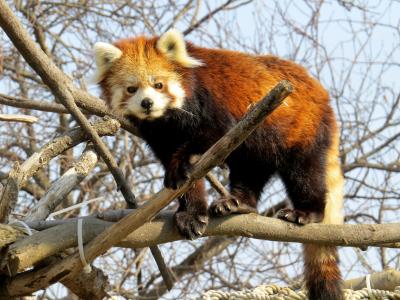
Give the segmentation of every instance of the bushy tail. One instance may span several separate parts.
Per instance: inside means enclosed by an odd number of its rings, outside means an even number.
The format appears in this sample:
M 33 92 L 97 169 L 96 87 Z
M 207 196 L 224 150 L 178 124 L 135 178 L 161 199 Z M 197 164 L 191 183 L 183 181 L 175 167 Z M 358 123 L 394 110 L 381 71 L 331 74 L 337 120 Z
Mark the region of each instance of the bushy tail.
M 338 269 L 338 256 L 336 247 L 328 246 L 318 246 L 309 244 L 304 246 L 305 276 L 306 285 L 309 295 L 309 300 L 343 300 L 342 283 L 339 267 Z
M 308 244 L 304 246 L 305 278 L 306 284 L 309 294 L 309 300 L 340 300 L 344 299 L 342 288 L 342 281 L 340 271 L 338 265 L 339 260 L 338 257 L 337 248 L 332 246 L 320 246 Z M 332 137 L 332 142 L 327 155 L 327 168 L 326 183 L 327 189 L 326 202 L 324 216 L 322 223 L 329 224 L 343 224 L 343 214 L 342 210 L 343 204 L 343 178 L 340 165 L 338 158 L 339 154 L 339 136 L 337 130 Z

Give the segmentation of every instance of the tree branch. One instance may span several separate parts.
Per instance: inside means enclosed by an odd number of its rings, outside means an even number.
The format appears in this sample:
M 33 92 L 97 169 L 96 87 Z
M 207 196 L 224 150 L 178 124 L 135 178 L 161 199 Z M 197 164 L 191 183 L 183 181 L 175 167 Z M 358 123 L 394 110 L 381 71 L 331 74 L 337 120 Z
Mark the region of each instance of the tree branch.
M 400 282 L 400 272 L 393 269 L 389 269 L 384 271 L 371 274 L 370 280 L 372 289 L 384 290 L 391 291 L 395 290 L 395 288 L 399 286 Z M 362 289 L 366 287 L 366 276 L 352 279 L 344 281 L 344 288 L 356 290 Z
M 34 116 L 25 115 L 15 114 L 0 114 L 0 121 L 13 122 L 33 123 L 34 123 L 38 121 L 38 118 Z
M 77 145 L 82 142 L 87 140 L 87 136 L 85 134 L 79 127 L 70 131 L 64 135 L 56 138 L 44 146 L 37 152 L 36 152 L 23 163 L 20 166 L 17 162 L 10 172 L 3 192 L 0 198 L 0 222 L 5 222 L 10 211 L 14 206 L 17 200 L 18 192 L 22 185 L 40 169 L 47 165 L 49 161 L 65 151 Z M 93 126 L 100 136 L 115 134 L 120 125 L 117 121 L 107 117 L 93 124 Z
M 313 224 L 301 226 L 275 219 L 254 214 L 243 214 L 211 219 L 204 236 L 241 236 L 265 240 L 319 244 L 324 245 L 334 245 L 350 247 L 358 247 L 367 245 L 380 247 L 389 243 L 396 243 L 397 248 L 400 241 L 399 223 L 387 224 L 339 225 Z M 36 222 L 37 226 L 43 227 L 43 223 L 63 224 L 35 233 L 10 245 L 6 261 L 2 262 L 2 272 L 11 272 L 12 275 L 34 265 L 47 258 L 68 248 L 76 246 L 76 219 L 69 220 Z M 145 224 L 130 234 L 121 241 L 117 242 L 112 246 L 132 248 L 140 248 L 175 241 L 182 239 L 173 222 L 172 211 L 162 214 L 154 220 Z M 111 222 L 100 220 L 93 217 L 85 217 L 83 232 L 83 239 L 85 244 L 116 225 Z M 17 276 L 24 276 L 24 280 L 20 281 L 19 285 L 25 285 L 32 280 L 28 272 Z M 10 229 L 11 235 L 16 234 L 14 229 Z M 35 222 L 27 223 L 34 228 Z M 3 225 L 4 228 L 12 226 Z M 0 285 L 0 290 L 5 287 Z M 14 290 L 9 287 L 9 291 Z
M 51 187 L 35 206 L 30 210 L 24 220 L 25 221 L 45 220 L 48 216 L 65 198 L 89 173 L 96 165 L 98 160 L 97 155 L 90 146 L 90 148 L 86 149 L 78 161 L 58 179 L 53 183 Z

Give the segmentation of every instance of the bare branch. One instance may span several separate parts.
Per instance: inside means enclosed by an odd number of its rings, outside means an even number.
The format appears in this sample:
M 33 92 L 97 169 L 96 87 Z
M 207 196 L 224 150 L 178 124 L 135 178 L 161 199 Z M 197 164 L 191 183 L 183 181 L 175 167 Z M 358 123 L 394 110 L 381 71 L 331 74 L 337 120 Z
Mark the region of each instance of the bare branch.
M 40 201 L 32 208 L 24 219 L 24 221 L 28 221 L 45 220 L 48 216 L 64 199 L 71 191 L 74 188 L 84 179 L 95 166 L 98 160 L 97 154 L 90 148 L 85 151 L 77 162 L 57 180 L 53 183 L 51 187 Z
M 35 153 L 21 165 L 16 164 L 10 173 L 3 192 L 0 199 L 0 221 L 3 222 L 7 217 L 9 212 L 13 207 L 17 199 L 18 191 L 21 186 L 41 168 L 47 165 L 49 161 L 58 155 L 84 141 L 87 140 L 86 135 L 79 129 L 73 129 L 65 135 L 57 138 L 47 144 L 39 151 Z M 92 124 L 99 135 L 113 135 L 119 129 L 119 123 L 115 120 L 107 118 Z
M 38 121 L 38 118 L 33 116 L 25 115 L 7 114 L 0 114 L 0 121 L 13 122 L 33 123 L 34 123 Z
M 384 245 L 399 247 L 400 235 L 398 229 L 399 223 L 387 224 L 340 225 L 312 224 L 301 226 L 275 219 L 254 214 L 245 214 L 211 219 L 204 236 L 240 236 L 266 240 L 307 243 L 327 245 L 335 245 L 349 247 L 380 246 Z M 64 221 L 57 221 L 65 223 L 36 233 L 16 242 L 9 247 L 7 258 L 2 264 L 2 268 L 14 275 L 50 256 L 76 245 L 76 219 Z M 131 232 L 123 241 L 117 242 L 112 246 L 132 248 L 141 248 L 176 241 L 182 239 L 173 222 L 172 213 L 164 213 L 152 221 Z M 86 217 L 84 223 L 83 239 L 86 244 L 113 227 L 113 223 L 90 217 Z M 26 281 L 31 277 L 25 277 Z M 398 243 L 391 245 L 387 243 Z M 34 222 L 30 222 L 31 227 Z

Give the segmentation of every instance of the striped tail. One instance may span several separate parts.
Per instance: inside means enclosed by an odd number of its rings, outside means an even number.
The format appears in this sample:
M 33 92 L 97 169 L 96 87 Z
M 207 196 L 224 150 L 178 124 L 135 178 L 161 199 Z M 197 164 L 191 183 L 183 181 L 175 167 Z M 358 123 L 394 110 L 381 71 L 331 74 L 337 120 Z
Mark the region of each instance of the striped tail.
M 308 244 L 304 246 L 305 276 L 306 285 L 310 300 L 343 300 L 342 282 L 339 268 L 338 267 L 338 256 L 336 247 L 326 246 L 319 246 Z
M 344 299 L 342 288 L 342 281 L 340 271 L 338 265 L 339 260 L 337 248 L 333 246 L 320 246 L 309 244 L 304 245 L 305 279 L 310 300 L 340 300 Z M 343 178 L 340 165 L 338 158 L 339 154 L 339 135 L 337 129 L 332 138 L 332 142 L 327 155 L 327 164 L 326 183 L 327 189 L 326 202 L 324 216 L 322 223 L 327 224 L 343 224 L 343 215 L 342 211 L 343 203 Z

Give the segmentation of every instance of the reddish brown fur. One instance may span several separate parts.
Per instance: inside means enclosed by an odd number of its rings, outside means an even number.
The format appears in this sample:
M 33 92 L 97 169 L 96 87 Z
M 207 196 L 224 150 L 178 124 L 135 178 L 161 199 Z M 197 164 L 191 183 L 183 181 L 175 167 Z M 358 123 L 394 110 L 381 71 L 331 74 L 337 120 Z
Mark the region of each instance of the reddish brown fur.
M 273 87 L 281 80 L 286 79 L 292 83 L 294 91 L 286 100 L 286 104 L 275 110 L 265 121 L 265 125 L 276 124 L 286 138 L 285 142 L 287 147 L 300 146 L 306 147 L 313 142 L 325 108 L 328 104 L 329 98 L 327 93 L 317 80 L 312 78 L 304 68 L 294 63 L 271 56 L 252 56 L 234 51 L 199 48 L 191 46 L 188 50 L 193 56 L 202 60 L 207 67 L 196 70 L 196 75 L 201 78 L 202 84 L 209 89 L 220 106 L 228 109 L 236 118 L 240 118 L 247 112 L 249 105 L 261 99 Z
M 157 50 L 157 38 L 140 38 L 120 40 L 115 45 L 123 51 L 123 56 L 114 63 L 100 83 L 106 99 L 111 100 L 111 87 L 122 83 L 129 74 L 144 75 L 138 80 L 145 82 L 147 73 L 179 81 L 186 92 L 185 102 L 189 115 L 170 109 L 163 117 L 151 121 L 132 119 L 137 124 L 141 134 L 164 165 L 166 172 L 164 183 L 167 187 L 175 188 L 185 181 L 191 155 L 203 153 L 248 111 L 249 106 L 263 98 L 280 80 L 287 79 L 293 84 L 294 91 L 243 144 L 228 157 L 226 162 L 230 170 L 231 196 L 215 202 L 210 206 L 210 214 L 225 215 L 235 212 L 253 211 L 264 187 L 273 174 L 278 174 L 283 181 L 294 208 L 284 213 L 285 219 L 299 222 L 297 216 L 302 216 L 302 224 L 311 221 L 310 216 L 319 216 L 318 220 L 323 219 L 325 206 L 337 212 L 325 212 L 324 223 L 340 221 L 340 205 L 326 204 L 327 195 L 341 195 L 340 167 L 337 161 L 338 136 L 333 111 L 329 104 L 329 96 L 319 82 L 311 77 L 304 68 L 294 63 L 272 56 L 256 56 L 228 50 L 199 48 L 189 43 L 187 49 L 190 56 L 203 62 L 203 67 L 185 68 L 170 60 Z M 338 259 L 335 247 L 306 245 L 304 249 L 305 263 L 305 275 L 311 300 L 342 300 L 340 272 L 337 264 Z M 180 200 L 180 206 L 174 218 L 179 230 L 185 237 L 194 238 L 204 233 L 207 216 L 207 207 L 203 183 L 199 181 Z M 167 87 L 164 92 L 170 93 Z M 333 175 L 327 175 L 331 170 Z
M 329 102 L 329 96 L 319 82 L 312 78 L 304 68 L 292 62 L 272 56 L 254 56 L 229 50 L 200 48 L 189 44 L 188 50 L 190 54 L 204 62 L 207 68 L 185 69 L 167 60 L 156 48 L 157 38 L 137 37 L 139 38 L 119 40 L 115 45 L 123 51 L 124 55 L 111 69 L 102 84 L 106 99 L 110 99 L 110 86 L 117 82 L 135 69 L 135 73 L 142 69 L 147 71 L 142 73 L 157 73 L 161 71 L 166 76 L 175 76 L 180 79 L 189 99 L 193 93 L 192 71 L 196 74 L 202 86 L 207 87 L 218 105 L 230 111 L 235 118 L 240 119 L 247 111 L 250 105 L 260 100 L 273 87 L 281 80 L 286 79 L 292 83 L 294 91 L 286 100 L 284 105 L 274 111 L 265 121 L 265 125 L 275 124 L 281 130 L 288 148 L 295 146 L 306 147 L 313 143 L 316 132 Z M 106 78 L 113 78 L 113 82 L 109 82 Z

